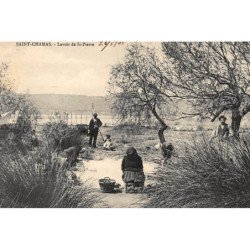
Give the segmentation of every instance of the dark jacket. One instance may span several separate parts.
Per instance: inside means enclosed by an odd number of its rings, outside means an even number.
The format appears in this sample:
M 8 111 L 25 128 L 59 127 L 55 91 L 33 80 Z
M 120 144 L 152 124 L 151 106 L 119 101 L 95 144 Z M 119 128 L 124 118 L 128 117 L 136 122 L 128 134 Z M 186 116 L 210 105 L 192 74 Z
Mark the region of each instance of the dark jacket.
M 174 150 L 174 148 L 172 144 L 164 142 L 165 143 L 163 143 L 161 148 L 163 157 L 168 159 L 171 158 L 172 154 Z
M 143 170 L 143 165 L 141 157 L 139 155 L 135 154 L 136 155 L 130 155 L 124 156 L 123 161 L 122 159 L 122 164 L 121 168 L 123 172 L 126 171 L 142 172 Z
M 218 127 L 218 136 L 221 137 L 228 137 L 229 135 L 229 128 L 228 124 L 225 124 L 223 128 L 220 124 Z
M 78 162 L 78 159 L 77 159 L 81 150 L 81 147 L 80 146 L 76 146 L 74 147 L 70 147 L 64 150 L 65 154 L 66 152 L 67 157 L 67 161 L 70 167 L 71 167 Z
M 89 126 L 89 131 L 92 132 L 98 132 L 99 129 L 102 125 L 102 123 L 100 119 L 98 118 L 94 119 L 97 121 L 94 121 L 93 117 L 90 121 Z

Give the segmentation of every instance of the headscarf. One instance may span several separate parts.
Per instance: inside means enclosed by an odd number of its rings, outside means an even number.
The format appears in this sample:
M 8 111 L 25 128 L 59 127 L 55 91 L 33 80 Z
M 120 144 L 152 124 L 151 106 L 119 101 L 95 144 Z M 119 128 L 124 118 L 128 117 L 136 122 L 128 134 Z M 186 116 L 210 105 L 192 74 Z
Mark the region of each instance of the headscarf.
M 137 152 L 135 148 L 133 147 L 129 147 L 126 152 L 127 155 L 129 156 L 133 155 L 137 155 Z

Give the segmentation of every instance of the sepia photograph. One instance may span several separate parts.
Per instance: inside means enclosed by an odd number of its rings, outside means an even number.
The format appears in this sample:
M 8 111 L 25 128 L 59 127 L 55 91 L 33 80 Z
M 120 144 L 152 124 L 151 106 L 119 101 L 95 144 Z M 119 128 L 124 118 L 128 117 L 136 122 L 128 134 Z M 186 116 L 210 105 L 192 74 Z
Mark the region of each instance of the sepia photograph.
M 140 42 L 106 41 L 94 42 L 82 41 L 62 42 L 18 41 L 14 42 L 0 42 L 0 207 L 5 208 L 250 208 L 250 42 L 231 41 L 175 42 L 171 41 L 155 42 Z

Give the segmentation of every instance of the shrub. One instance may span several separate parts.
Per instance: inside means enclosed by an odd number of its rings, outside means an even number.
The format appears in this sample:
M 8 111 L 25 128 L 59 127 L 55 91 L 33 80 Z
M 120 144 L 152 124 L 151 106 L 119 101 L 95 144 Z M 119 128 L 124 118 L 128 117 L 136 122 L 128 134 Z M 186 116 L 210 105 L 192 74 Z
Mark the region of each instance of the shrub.
M 66 168 L 59 166 L 56 162 L 52 160 L 52 156 L 48 150 L 42 151 L 42 153 L 31 153 L 24 155 L 18 151 L 2 155 L 0 159 L 0 203 L 1 207 L 20 207 L 43 208 L 65 207 L 69 208 L 78 207 L 91 207 L 98 201 L 98 195 L 89 187 L 87 183 L 80 183 L 77 181 L 68 177 L 68 172 Z
M 87 129 L 84 125 L 70 126 L 67 123 L 67 113 L 61 114 L 57 112 L 50 118 L 50 122 L 46 123 L 44 127 L 42 132 L 44 139 L 53 150 L 59 151 L 74 146 L 80 146 L 83 144 L 81 135 L 87 134 Z
M 156 186 L 148 190 L 149 196 L 149 200 L 145 206 L 148 207 L 235 207 L 250 207 L 250 152 L 248 147 L 241 141 L 236 140 L 210 143 L 204 137 L 201 140 L 185 145 L 184 149 L 179 154 L 178 158 L 167 162 L 166 166 L 160 168 L 157 173 L 158 183 Z
M 11 122 L 14 124 L 5 124 L 6 128 L 6 134 L 9 133 L 14 135 L 6 142 L 10 147 L 14 145 L 20 149 L 26 150 L 30 148 L 30 143 L 31 131 L 33 130 L 32 125 L 36 124 L 38 118 L 40 114 L 36 107 L 33 104 L 29 98 L 29 96 L 25 94 L 19 94 L 14 92 L 15 81 L 11 78 L 8 70 L 9 66 L 8 63 L 1 63 L 0 66 L 0 115 L 3 113 L 15 114 L 16 121 Z
M 5 124 L 1 126 L 1 130 L 5 130 L 6 134 L 12 135 L 6 140 L 6 144 L 10 147 L 12 146 L 19 147 L 19 149 L 24 151 L 26 150 L 30 150 L 32 146 L 32 139 L 33 127 L 37 120 L 39 116 L 39 112 L 37 110 L 29 100 L 29 97 L 25 95 L 18 95 L 12 92 L 11 104 L 8 105 L 10 107 L 4 106 L 4 111 L 9 112 L 14 112 L 17 116 L 16 123 L 12 124 Z M 4 96 L 8 99 L 11 96 Z M 18 112 L 18 115 L 15 113 Z

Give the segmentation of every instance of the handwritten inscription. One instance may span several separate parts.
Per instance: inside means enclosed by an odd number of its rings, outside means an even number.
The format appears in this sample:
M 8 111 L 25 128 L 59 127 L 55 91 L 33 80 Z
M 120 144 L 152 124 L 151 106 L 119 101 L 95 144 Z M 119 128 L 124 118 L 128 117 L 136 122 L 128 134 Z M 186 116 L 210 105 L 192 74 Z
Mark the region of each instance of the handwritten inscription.
M 120 46 L 124 44 L 124 42 L 113 42 L 107 41 L 105 42 L 100 42 L 98 46 L 102 47 L 101 48 L 101 51 L 105 50 L 107 47 L 113 47 Z

